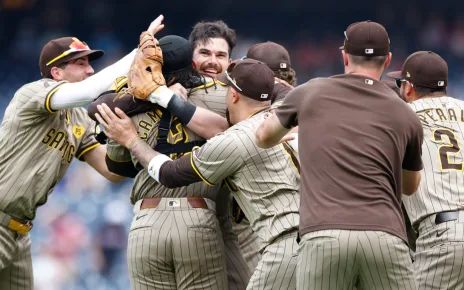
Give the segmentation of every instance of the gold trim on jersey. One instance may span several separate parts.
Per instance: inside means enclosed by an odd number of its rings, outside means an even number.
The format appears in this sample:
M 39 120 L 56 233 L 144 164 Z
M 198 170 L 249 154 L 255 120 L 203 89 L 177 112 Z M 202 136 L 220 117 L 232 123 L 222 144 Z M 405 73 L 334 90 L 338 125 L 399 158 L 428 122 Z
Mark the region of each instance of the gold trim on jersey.
M 288 143 L 289 142 L 283 142 L 282 144 L 284 151 L 289 157 L 293 165 L 299 174 L 301 174 L 300 171 L 300 166 L 296 153 L 293 149 Z M 298 164 L 298 165 L 294 163 L 297 162 Z
M 115 160 L 112 158 L 111 157 L 108 153 L 107 151 L 106 155 L 111 161 L 121 163 L 125 163 L 132 160 L 130 157 L 128 160 L 121 161 L 123 160 Z
M 198 91 L 196 90 L 202 89 L 209 88 L 217 84 L 224 86 L 228 86 L 227 84 L 222 82 L 218 80 L 216 80 L 204 84 L 194 88 L 192 88 L 191 92 Z
M 210 186 L 214 186 L 215 184 L 209 182 L 206 178 L 202 176 L 197 168 L 194 163 L 193 159 L 194 153 L 193 155 L 194 150 L 201 148 L 199 146 L 195 146 L 192 150 L 191 158 L 190 159 L 191 165 L 193 169 L 197 174 L 206 184 Z
M 83 155 L 91 150 L 95 149 L 96 147 L 100 146 L 100 143 L 96 143 L 92 145 L 83 150 L 77 157 L 77 159 L 81 160 L 80 159 Z
M 45 102 L 45 108 L 49 113 L 53 114 L 57 112 L 59 110 L 55 110 L 51 109 L 50 102 L 50 100 L 53 95 L 62 85 L 66 83 L 67 82 L 65 82 L 58 85 L 49 92 L 46 97 Z
M 117 93 L 118 92 L 126 85 L 128 81 L 127 76 L 123 76 L 116 78 L 116 79 L 111 85 L 109 88 L 109 90 L 113 90 Z

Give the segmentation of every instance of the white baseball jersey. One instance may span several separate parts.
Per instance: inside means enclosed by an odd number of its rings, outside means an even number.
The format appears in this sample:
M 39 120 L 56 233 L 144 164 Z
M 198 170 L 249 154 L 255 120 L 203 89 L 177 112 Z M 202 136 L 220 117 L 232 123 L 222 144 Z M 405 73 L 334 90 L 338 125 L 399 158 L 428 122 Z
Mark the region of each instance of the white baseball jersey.
M 412 195 L 403 197 L 403 201 L 414 228 L 417 229 L 420 222 L 426 217 L 436 213 L 464 209 L 464 155 L 462 150 L 464 145 L 464 102 L 447 96 L 435 98 L 426 98 L 413 101 L 410 105 L 420 119 L 424 130 L 424 141 L 422 147 L 422 156 L 424 168 L 421 172 L 421 182 L 418 191 Z

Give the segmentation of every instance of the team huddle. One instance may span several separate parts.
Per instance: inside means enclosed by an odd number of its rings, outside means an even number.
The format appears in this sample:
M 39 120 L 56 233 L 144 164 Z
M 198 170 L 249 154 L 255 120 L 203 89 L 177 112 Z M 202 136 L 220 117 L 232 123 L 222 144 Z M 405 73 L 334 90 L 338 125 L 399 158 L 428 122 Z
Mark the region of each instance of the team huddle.
M 111 182 L 134 179 L 130 197 L 134 212 L 128 238 L 127 261 L 132 289 L 460 289 L 464 289 L 464 205 L 459 198 L 464 186 L 464 155 L 461 150 L 464 138 L 464 102 L 446 95 L 448 83 L 448 65 L 440 56 L 430 51 L 415 52 L 406 59 L 401 71 L 387 73 L 387 80 L 380 80 L 392 57 L 390 39 L 383 25 L 369 21 L 353 23 L 346 30 L 341 52 L 345 73 L 326 78 L 315 78 L 297 86 L 288 51 L 276 42 L 254 44 L 243 58 L 232 61 L 231 54 L 236 42 L 235 31 L 222 21 L 196 23 L 188 39 L 172 34 L 156 40 L 155 36 L 164 26 L 160 15 L 141 35 L 138 47 L 116 63 L 95 74 L 90 62 L 103 56 L 103 51 L 90 49 L 87 44 L 74 37 L 56 38 L 45 45 L 40 56 L 41 80 L 26 84 L 17 91 L 6 110 L 0 129 L 0 265 L 0 290 L 33 290 L 30 232 L 38 207 L 44 204 L 58 182 L 62 179 L 74 157 L 87 163 Z

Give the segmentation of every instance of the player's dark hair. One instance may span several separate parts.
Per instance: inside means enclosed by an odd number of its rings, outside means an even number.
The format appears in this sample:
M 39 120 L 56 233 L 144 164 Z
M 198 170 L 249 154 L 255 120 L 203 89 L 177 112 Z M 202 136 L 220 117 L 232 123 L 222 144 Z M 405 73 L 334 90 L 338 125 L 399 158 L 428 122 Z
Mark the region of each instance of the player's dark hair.
M 289 70 L 285 71 L 282 70 L 274 71 L 274 73 L 276 77 L 285 81 L 291 85 L 294 86 L 296 83 L 297 82 L 296 73 L 291 67 Z
M 349 54 L 348 55 L 348 56 L 351 62 L 355 65 L 367 68 L 374 68 L 378 69 L 382 68 L 387 60 L 387 56 L 376 56 L 372 57 L 364 56 L 357 56 Z
M 63 62 L 65 63 L 62 63 L 58 65 L 54 66 L 61 69 L 65 69 L 68 64 L 68 62 Z M 53 79 L 53 76 L 51 74 L 51 69 L 47 74 L 42 77 L 46 78 Z
M 416 86 L 415 84 L 413 88 L 414 88 L 418 97 L 421 97 L 433 95 L 446 95 L 447 90 L 445 89 L 447 88 L 431 88 L 420 86 Z
M 171 73 L 164 73 L 165 80 L 167 85 L 169 86 L 176 83 L 180 83 L 183 87 L 189 90 L 188 94 L 189 96 L 193 88 L 200 86 L 206 83 L 206 80 L 204 75 L 200 73 L 192 67 L 179 71 Z M 207 93 L 207 89 L 205 85 L 204 89 Z
M 227 26 L 223 21 L 219 20 L 220 21 L 208 22 L 200 22 L 195 25 L 189 37 L 189 41 L 193 50 L 200 43 L 206 44 L 211 38 L 220 38 L 224 39 L 227 43 L 229 48 L 229 56 L 231 55 L 232 51 L 236 44 L 236 35 L 235 31 Z

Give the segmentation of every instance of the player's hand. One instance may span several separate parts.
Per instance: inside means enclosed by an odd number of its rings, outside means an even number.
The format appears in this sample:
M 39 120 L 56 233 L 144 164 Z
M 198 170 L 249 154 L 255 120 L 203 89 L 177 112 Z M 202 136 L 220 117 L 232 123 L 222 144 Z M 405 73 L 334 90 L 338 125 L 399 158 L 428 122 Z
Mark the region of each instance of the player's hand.
M 287 82 L 279 78 L 275 77 L 275 81 L 286 87 L 293 89 L 294 87 Z
M 287 142 L 290 141 L 295 140 L 296 136 L 296 134 L 294 133 L 290 133 L 281 138 L 280 142 L 279 143 Z
M 152 22 L 147 30 L 147 31 L 153 35 L 154 35 L 160 31 L 164 28 L 164 24 L 162 24 L 163 19 L 164 21 L 164 16 L 162 15 L 160 15 Z
M 109 138 L 126 147 L 129 147 L 130 143 L 137 135 L 137 131 L 135 126 L 132 121 L 123 111 L 116 107 L 115 109 L 116 115 L 111 110 L 106 104 L 96 105 L 99 112 L 94 115 L 103 127 L 105 133 Z
M 186 101 L 187 101 L 188 97 L 188 95 L 187 97 L 188 92 L 180 83 L 176 83 L 173 85 L 169 86 L 169 88 L 172 92 Z

